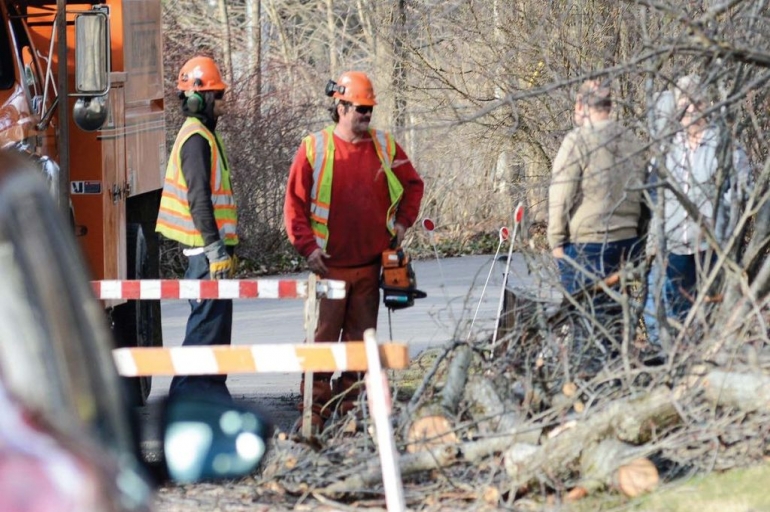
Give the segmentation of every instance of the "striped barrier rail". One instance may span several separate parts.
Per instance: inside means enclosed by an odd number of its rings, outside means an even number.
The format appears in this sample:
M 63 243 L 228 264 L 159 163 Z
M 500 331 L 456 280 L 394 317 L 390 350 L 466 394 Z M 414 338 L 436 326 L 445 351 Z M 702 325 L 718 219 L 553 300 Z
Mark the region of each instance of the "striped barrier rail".
M 367 371 L 368 367 L 366 350 L 363 342 L 328 343 L 318 342 L 311 344 L 265 344 L 245 346 L 196 346 L 164 348 L 153 347 L 119 348 L 112 351 L 114 360 L 120 375 L 130 377 L 166 375 L 194 375 L 251 373 L 306 372 Z M 409 361 L 408 346 L 401 343 L 387 343 L 378 345 L 382 368 L 402 369 L 407 367 Z
M 247 279 L 243 280 L 112 280 L 92 281 L 92 288 L 99 300 L 162 300 L 185 299 L 189 300 L 206 299 L 298 299 L 307 298 L 309 285 L 307 280 Z M 341 299 L 345 297 L 345 286 L 343 281 L 322 279 L 316 282 L 316 294 L 317 298 Z

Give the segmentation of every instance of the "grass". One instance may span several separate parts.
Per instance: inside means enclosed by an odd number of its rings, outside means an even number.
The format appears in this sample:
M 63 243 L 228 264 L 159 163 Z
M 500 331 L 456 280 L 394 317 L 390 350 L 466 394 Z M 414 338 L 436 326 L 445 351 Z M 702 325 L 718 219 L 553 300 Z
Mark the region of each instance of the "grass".
M 615 493 L 611 494 L 605 493 L 597 494 L 563 508 L 564 511 L 577 512 L 622 511 L 657 512 L 765 512 L 770 510 L 770 463 L 750 468 L 736 469 L 722 473 L 712 473 L 665 484 L 655 492 L 632 500 L 624 498 Z

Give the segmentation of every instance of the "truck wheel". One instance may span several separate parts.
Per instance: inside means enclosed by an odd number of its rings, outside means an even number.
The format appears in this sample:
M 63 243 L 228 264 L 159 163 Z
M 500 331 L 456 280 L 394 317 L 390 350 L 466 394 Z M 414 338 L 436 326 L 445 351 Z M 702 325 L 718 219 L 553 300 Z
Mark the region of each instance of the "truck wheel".
M 118 347 L 141 347 L 162 346 L 162 340 L 160 336 L 160 306 L 159 301 L 133 300 L 114 308 L 112 314 L 113 328 Z M 144 279 L 149 278 L 149 264 L 148 247 L 141 224 L 127 224 L 127 279 Z M 151 377 L 122 378 L 127 400 L 131 406 L 140 406 L 145 404 L 151 390 Z

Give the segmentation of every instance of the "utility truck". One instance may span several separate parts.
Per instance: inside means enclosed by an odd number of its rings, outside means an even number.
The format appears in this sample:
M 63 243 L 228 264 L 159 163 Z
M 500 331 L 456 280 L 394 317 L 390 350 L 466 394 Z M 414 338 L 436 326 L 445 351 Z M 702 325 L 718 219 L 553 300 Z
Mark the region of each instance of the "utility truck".
M 68 217 L 83 250 L 93 279 L 142 279 L 159 277 L 159 242 L 154 230 L 166 163 L 161 26 L 161 0 L 107 0 L 100 2 L 53 0 L 0 0 L 2 23 L 0 27 L 0 146 L 23 153 L 45 174 L 62 213 Z M 162 346 L 159 301 L 104 301 L 119 346 Z M 149 377 L 126 380 L 130 401 L 141 404 L 149 393 Z

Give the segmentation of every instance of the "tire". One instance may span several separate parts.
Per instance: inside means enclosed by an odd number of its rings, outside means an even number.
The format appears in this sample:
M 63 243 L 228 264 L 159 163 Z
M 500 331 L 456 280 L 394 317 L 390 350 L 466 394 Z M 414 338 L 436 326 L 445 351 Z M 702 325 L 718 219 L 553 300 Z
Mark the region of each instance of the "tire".
M 143 347 L 162 346 L 160 323 L 160 301 L 133 300 L 114 308 L 112 314 L 112 325 L 118 347 Z M 141 224 L 127 224 L 127 279 L 142 279 L 151 278 L 150 261 L 147 242 Z M 130 377 L 122 378 L 127 400 L 131 406 L 141 406 L 145 404 L 151 390 L 152 377 L 145 377 Z

